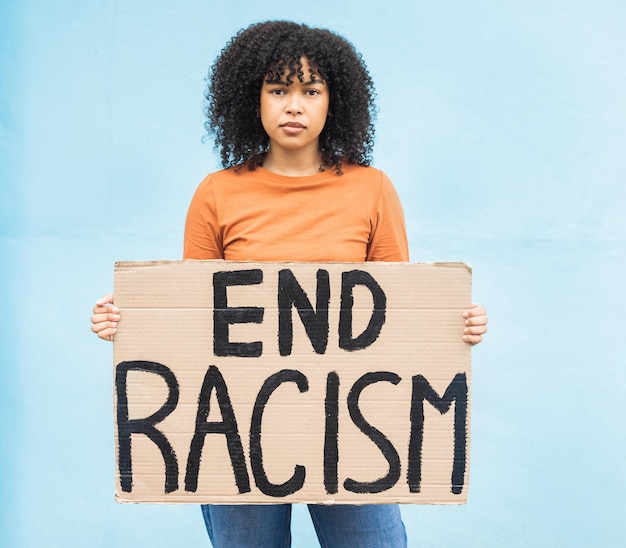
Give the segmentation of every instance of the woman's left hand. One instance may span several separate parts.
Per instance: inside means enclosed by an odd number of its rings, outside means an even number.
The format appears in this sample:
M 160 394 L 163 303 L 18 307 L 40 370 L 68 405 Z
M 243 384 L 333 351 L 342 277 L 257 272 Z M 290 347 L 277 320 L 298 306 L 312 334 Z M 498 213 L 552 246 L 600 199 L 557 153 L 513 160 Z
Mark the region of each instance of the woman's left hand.
M 462 315 L 465 319 L 465 324 L 463 340 L 472 345 L 476 345 L 482 341 L 483 336 L 487 331 L 487 327 L 488 319 L 486 309 L 474 303 L 471 308 Z

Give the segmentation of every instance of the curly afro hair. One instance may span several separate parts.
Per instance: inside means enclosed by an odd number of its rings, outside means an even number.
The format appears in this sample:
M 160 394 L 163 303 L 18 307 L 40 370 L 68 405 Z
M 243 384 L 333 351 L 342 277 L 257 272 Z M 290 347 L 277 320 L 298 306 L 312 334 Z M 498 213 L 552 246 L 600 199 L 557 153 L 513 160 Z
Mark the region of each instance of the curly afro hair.
M 296 76 L 303 82 L 301 58 L 307 58 L 311 74 L 317 74 L 323 78 L 330 91 L 329 116 L 319 139 L 323 167 L 334 167 L 339 174 L 343 163 L 369 165 L 374 141 L 375 97 L 374 87 L 362 57 L 346 39 L 330 31 L 286 21 L 271 21 L 253 25 L 238 32 L 227 44 L 209 71 L 205 96 L 206 130 L 215 140 L 215 148 L 219 151 L 223 167 L 247 165 L 250 170 L 260 166 L 269 147 L 269 139 L 263 128 L 259 115 L 260 90 L 264 81 L 288 72 L 288 80 Z

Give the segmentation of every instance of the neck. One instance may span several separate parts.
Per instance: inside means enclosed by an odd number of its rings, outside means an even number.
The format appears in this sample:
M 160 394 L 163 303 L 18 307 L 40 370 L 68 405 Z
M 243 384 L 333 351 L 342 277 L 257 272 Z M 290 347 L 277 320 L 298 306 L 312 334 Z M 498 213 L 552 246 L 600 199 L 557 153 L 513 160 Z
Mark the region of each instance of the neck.
M 312 175 L 320 172 L 322 163 L 321 154 L 316 144 L 315 148 L 310 150 L 304 150 L 300 149 L 295 151 L 288 150 L 271 146 L 264 159 L 263 163 L 263 167 L 269 171 L 282 175 L 294 177 Z

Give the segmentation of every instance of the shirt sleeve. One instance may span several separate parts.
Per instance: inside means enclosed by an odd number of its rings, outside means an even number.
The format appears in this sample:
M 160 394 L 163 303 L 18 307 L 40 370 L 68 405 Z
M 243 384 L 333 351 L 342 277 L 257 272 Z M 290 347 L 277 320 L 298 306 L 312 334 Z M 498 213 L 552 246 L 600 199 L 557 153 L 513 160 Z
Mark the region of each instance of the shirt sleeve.
M 218 221 L 214 187 L 212 176 L 208 175 L 198 187 L 191 201 L 188 211 L 185 226 L 183 259 L 189 259 L 207 260 L 214 259 L 223 259 L 224 255 L 221 234 Z
M 404 214 L 400 200 L 396 191 L 388 177 L 381 172 L 382 179 L 378 198 L 372 220 L 372 231 L 367 252 L 366 261 L 409 262 L 408 244 Z

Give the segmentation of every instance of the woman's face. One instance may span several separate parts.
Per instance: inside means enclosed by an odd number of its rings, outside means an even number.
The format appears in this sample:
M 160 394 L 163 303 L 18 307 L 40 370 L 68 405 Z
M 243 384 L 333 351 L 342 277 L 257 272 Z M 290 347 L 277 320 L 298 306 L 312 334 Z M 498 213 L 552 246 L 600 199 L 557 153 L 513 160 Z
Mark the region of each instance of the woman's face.
M 292 76 L 291 82 L 287 81 L 288 71 L 282 74 L 278 80 L 268 82 L 264 81 L 261 89 L 260 102 L 260 110 L 261 122 L 270 140 L 270 149 L 282 149 L 293 152 L 319 150 L 319 137 L 325 125 L 328 113 L 330 97 L 327 85 L 318 73 L 310 74 L 307 58 L 302 58 L 302 71 L 305 80 L 301 83 L 296 75 Z

